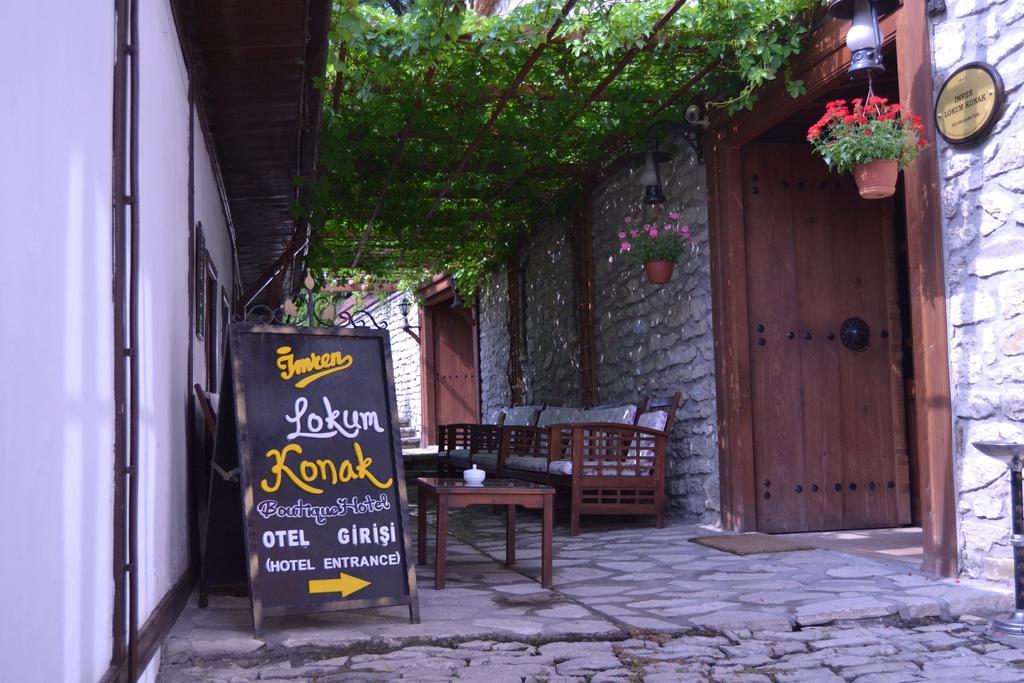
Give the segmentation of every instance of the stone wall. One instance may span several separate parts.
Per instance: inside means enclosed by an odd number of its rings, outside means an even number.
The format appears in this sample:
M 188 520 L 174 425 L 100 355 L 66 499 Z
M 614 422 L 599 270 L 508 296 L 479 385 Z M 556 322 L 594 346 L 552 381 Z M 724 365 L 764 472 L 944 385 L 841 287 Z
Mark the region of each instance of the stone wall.
M 408 320 L 410 325 L 418 325 L 418 307 L 413 296 L 398 291 L 382 301 L 372 294 L 363 301 L 362 309 L 370 313 L 377 322 L 386 322 L 390 340 L 394 372 L 398 414 L 400 419 L 407 422 L 415 431 L 417 436 L 421 435 L 421 397 L 420 346 L 413 337 L 402 329 L 404 322 L 398 303 L 404 298 L 408 297 L 411 304 Z
M 1000 121 L 987 139 L 969 146 L 952 146 L 939 139 L 938 144 L 947 264 L 951 377 L 953 386 L 955 479 L 957 488 L 961 569 L 966 575 L 1000 579 L 1012 574 L 1007 512 L 1008 480 L 1005 466 L 975 450 L 970 444 L 976 440 L 996 438 L 1024 439 L 1024 250 L 1024 118 L 1020 105 L 1021 83 L 1024 76 L 1024 3 L 1012 1 L 947 0 L 947 13 L 932 20 L 932 41 L 936 89 L 956 67 L 974 60 L 986 61 L 999 69 L 1006 86 L 1008 104 Z
M 594 195 L 593 215 L 599 398 L 602 403 L 638 400 L 640 396 L 661 396 L 680 391 L 684 394 L 669 447 L 668 472 L 669 506 L 708 521 L 718 521 L 719 493 L 713 342 L 711 323 L 711 291 L 705 171 L 688 151 L 680 151 L 663 169 L 663 187 L 667 200 L 663 210 L 678 210 L 694 238 L 697 250 L 677 264 L 671 281 L 663 286 L 650 285 L 639 266 L 625 264 L 619 254 L 618 232 L 623 231 L 624 219 L 641 215 L 641 189 L 635 172 L 616 175 Z
M 510 343 L 508 332 L 508 280 L 506 271 L 502 270 L 489 276 L 479 293 L 479 338 L 481 401 L 481 413 L 484 419 L 490 422 L 495 422 L 497 413 L 504 407 L 511 405 L 511 391 L 508 381 L 508 374 Z
M 573 228 L 570 223 L 554 222 L 539 227 L 531 234 L 525 264 L 523 299 L 522 303 L 524 334 L 521 357 L 523 385 L 523 401 L 527 404 L 554 404 L 580 406 L 579 349 L 573 252 L 569 237 Z
M 681 390 L 684 398 L 669 447 L 669 507 L 709 521 L 718 520 L 719 490 L 706 191 L 703 169 L 686 150 L 662 168 L 667 202 L 663 210 L 679 210 L 695 236 L 697 251 L 677 264 L 671 283 L 661 287 L 648 284 L 640 267 L 625 264 L 617 252 L 625 216 L 639 216 L 641 189 L 635 172 L 622 172 L 597 189 L 593 198 L 593 255 L 595 266 L 595 305 L 599 403 L 635 402 L 644 396 L 664 396 Z M 526 341 L 522 359 L 525 402 L 579 406 L 581 399 L 571 223 L 553 223 L 538 226 L 525 241 L 523 252 L 526 265 L 523 311 Z M 501 272 L 484 285 L 480 298 L 480 337 L 483 407 L 485 416 L 509 402 L 507 375 L 508 341 L 508 307 L 507 276 Z

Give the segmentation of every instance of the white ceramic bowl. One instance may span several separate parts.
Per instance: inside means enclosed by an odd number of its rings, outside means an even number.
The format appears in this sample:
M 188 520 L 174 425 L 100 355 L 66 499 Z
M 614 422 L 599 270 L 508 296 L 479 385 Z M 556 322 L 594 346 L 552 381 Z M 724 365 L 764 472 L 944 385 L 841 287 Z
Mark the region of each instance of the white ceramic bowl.
M 471 469 L 467 469 L 463 473 L 464 482 L 470 486 L 482 486 L 484 480 L 487 474 L 482 470 L 473 465 Z

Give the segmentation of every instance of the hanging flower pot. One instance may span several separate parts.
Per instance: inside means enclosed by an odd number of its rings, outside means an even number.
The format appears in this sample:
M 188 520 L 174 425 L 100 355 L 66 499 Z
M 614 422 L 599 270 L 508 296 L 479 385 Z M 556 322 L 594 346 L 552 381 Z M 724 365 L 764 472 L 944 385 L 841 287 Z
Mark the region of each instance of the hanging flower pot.
M 860 99 L 831 101 L 826 106 L 826 112 L 808 131 L 807 139 L 832 170 L 839 172 L 853 172 L 861 197 L 867 199 L 880 199 L 894 195 L 898 172 L 908 167 L 927 144 L 921 119 L 897 104 L 889 104 L 887 99 L 869 95 L 866 102 Z
M 647 261 L 644 265 L 644 269 L 649 282 L 656 285 L 662 285 L 668 283 L 671 279 L 674 267 L 674 261 L 662 259 Z
M 679 223 L 681 216 L 677 211 L 668 212 L 668 219 L 657 218 L 646 224 L 642 220 L 626 217 L 624 230 L 619 232 L 620 252 L 628 263 L 643 265 L 649 283 L 662 286 L 670 281 L 675 263 L 687 248 L 693 243 L 689 226 Z
M 897 179 L 899 171 L 899 165 L 897 160 L 884 159 L 877 159 L 869 163 L 859 164 L 854 167 L 853 174 L 861 197 L 865 199 L 880 199 L 890 197 L 895 193 Z

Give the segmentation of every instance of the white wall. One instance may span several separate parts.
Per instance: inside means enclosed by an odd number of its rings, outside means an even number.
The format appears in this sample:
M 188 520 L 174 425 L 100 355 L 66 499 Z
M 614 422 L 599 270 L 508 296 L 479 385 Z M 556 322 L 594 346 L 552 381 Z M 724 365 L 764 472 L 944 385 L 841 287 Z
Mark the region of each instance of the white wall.
M 55 0 L 51 2 L 5 2 L 0 5 L 0 77 L 5 93 L 0 119 L 4 131 L 0 175 L 0 228 L 4 257 L 0 280 L 5 302 L 0 332 L 0 428 L 3 493 L 0 497 L 2 538 L 0 573 L 0 679 L 11 681 L 94 681 L 108 668 L 111 651 L 112 598 L 113 350 L 111 237 L 112 89 L 114 46 L 113 2 L 109 0 Z
M 409 334 L 402 329 L 404 324 L 399 304 L 406 297 L 411 304 L 407 322 L 411 326 L 418 326 L 418 303 L 414 297 L 403 292 L 397 292 L 382 300 L 373 294 L 366 295 L 362 308 L 373 316 L 378 323 L 386 323 L 390 340 L 399 418 L 408 422 L 410 427 L 414 429 L 417 436 L 421 435 L 422 421 L 420 344 Z M 420 330 L 411 330 L 419 336 Z
M 185 407 L 187 394 L 188 294 L 188 125 L 187 77 L 169 7 L 162 1 L 140 3 L 139 28 L 140 70 L 140 140 L 139 169 L 140 253 L 141 264 L 139 290 L 140 386 L 139 559 L 140 563 L 139 616 L 141 624 L 188 566 L 188 550 Z
M 95 681 L 109 668 L 112 644 L 113 580 L 113 443 L 112 140 L 113 67 L 116 43 L 112 0 L 60 0 L 48 3 L 4 3 L 0 11 L 0 72 L 8 96 L 0 115 L 5 134 L 0 179 L 0 212 L 5 260 L 0 279 L 7 303 L 0 331 L 0 368 L 6 389 L 0 396 L 0 454 L 6 491 L 0 497 L 4 561 L 0 568 L 0 679 L 15 681 Z M 167 0 L 140 2 L 140 309 L 140 625 L 188 567 L 186 459 L 187 357 L 189 337 L 188 80 Z M 228 294 L 233 295 L 232 252 L 206 146 L 197 125 L 195 164 L 196 219 L 203 221 L 207 245 Z M 197 342 L 197 376 L 203 376 L 202 345 Z M 158 657 L 145 674 L 154 679 Z
M 199 122 L 197 112 L 195 126 L 195 221 L 202 223 L 207 249 L 218 276 L 218 284 L 227 291 L 229 298 L 233 296 L 234 284 L 234 256 L 220 194 L 216 182 L 211 161 Z M 206 369 L 204 343 L 197 338 L 194 349 L 194 381 L 204 384 Z M 218 368 L 222 364 L 224 344 L 224 322 L 219 301 L 215 311 L 207 311 L 207 315 L 215 315 L 218 328 Z M 210 391 L 219 391 L 219 387 L 210 387 Z M 197 419 L 203 419 L 197 411 Z
M 188 77 L 168 0 L 140 2 L 140 221 L 141 229 L 140 326 L 141 366 L 140 455 L 140 620 L 141 624 L 188 568 L 189 557 L 187 433 L 187 402 L 191 389 L 187 377 L 188 341 L 195 329 L 189 318 L 189 299 L 188 130 L 189 126 Z M 225 219 L 201 127 L 195 123 L 195 220 L 203 224 L 205 243 L 218 274 L 218 282 L 233 296 L 232 257 Z M 194 338 L 194 379 L 202 384 L 205 373 L 203 342 Z M 207 311 L 221 326 L 219 303 Z M 146 675 L 152 676 L 159 664 L 156 657 Z

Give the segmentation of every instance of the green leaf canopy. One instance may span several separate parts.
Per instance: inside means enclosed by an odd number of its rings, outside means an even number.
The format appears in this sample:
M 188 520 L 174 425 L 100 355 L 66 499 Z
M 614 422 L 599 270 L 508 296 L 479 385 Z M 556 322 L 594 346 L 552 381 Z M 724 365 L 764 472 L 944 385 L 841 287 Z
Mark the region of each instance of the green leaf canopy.
M 400 16 L 390 9 L 345 0 L 336 3 L 331 34 L 332 61 L 325 84 L 320 175 L 299 211 L 310 217 L 315 233 L 308 264 L 317 272 L 346 278 L 364 274 L 411 283 L 432 272 L 450 271 L 470 291 L 488 266 L 504 259 L 515 239 L 534 221 L 570 208 L 580 189 L 641 141 L 644 129 L 657 118 L 679 118 L 686 105 L 702 101 L 726 114 L 752 105 L 757 87 L 782 75 L 788 62 L 799 50 L 814 0 L 577 0 L 529 0 L 503 16 L 482 17 L 453 0 L 421 0 Z M 800 83 L 790 83 L 791 92 L 799 93 Z

